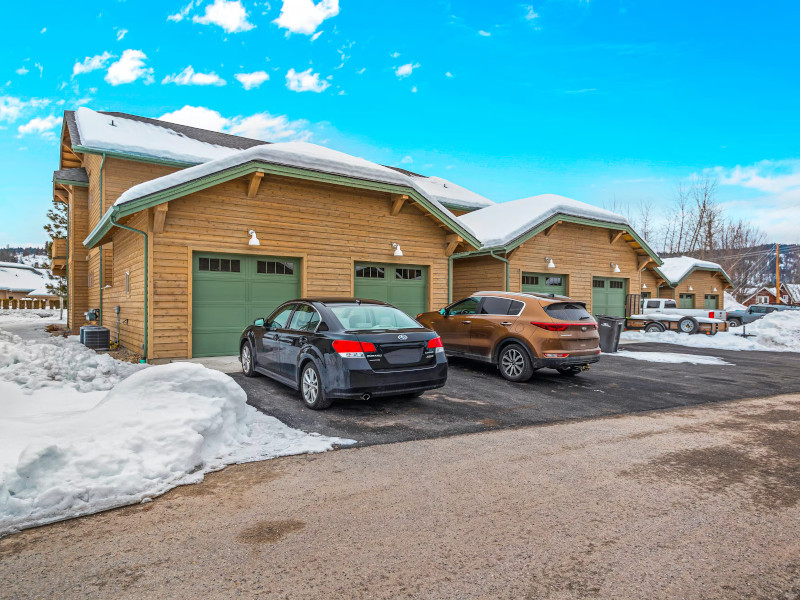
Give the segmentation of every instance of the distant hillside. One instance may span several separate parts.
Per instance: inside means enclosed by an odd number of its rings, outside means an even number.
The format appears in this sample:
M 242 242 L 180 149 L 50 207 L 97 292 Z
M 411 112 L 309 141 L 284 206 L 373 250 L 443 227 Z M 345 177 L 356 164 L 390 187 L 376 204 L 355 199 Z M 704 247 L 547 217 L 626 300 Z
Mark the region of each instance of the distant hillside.
M 20 263 L 39 268 L 46 268 L 49 264 L 49 260 L 44 247 L 13 247 L 7 246 L 4 248 L 0 248 L 0 262 Z

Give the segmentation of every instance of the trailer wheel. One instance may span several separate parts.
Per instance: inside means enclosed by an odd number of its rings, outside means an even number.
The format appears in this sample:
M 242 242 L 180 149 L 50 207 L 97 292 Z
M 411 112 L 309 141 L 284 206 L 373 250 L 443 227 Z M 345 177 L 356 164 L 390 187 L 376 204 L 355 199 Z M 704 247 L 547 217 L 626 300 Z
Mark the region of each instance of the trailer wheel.
M 689 334 L 694 334 L 698 332 L 700 327 L 698 322 L 694 317 L 688 316 L 681 319 L 678 323 L 678 331 Z
M 645 333 L 656 333 L 663 332 L 667 329 L 661 323 L 651 322 L 646 325 L 644 329 Z

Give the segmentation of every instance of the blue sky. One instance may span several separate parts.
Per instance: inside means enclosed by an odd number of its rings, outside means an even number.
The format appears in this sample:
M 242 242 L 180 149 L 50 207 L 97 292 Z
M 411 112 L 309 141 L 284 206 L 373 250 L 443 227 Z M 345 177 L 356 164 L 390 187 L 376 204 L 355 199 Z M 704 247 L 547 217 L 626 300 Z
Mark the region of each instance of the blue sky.
M 170 119 L 270 140 L 305 139 L 373 160 L 445 177 L 497 201 L 553 192 L 601 206 L 650 201 L 663 208 L 674 198 L 676 184 L 699 174 L 711 173 L 720 180 L 720 196 L 731 215 L 752 218 L 775 242 L 800 243 L 800 78 L 797 74 L 800 40 L 796 32 L 800 6 L 793 2 L 671 2 L 616 0 L 549 0 L 537 2 L 363 2 L 352 0 L 297 0 L 262 2 L 220 0 L 148 2 L 131 0 L 75 3 L 13 4 L 5 8 L 2 29 L 5 50 L 0 60 L 0 245 L 44 242 L 41 226 L 51 199 L 51 177 L 58 160 L 57 140 L 62 110 L 84 106 Z

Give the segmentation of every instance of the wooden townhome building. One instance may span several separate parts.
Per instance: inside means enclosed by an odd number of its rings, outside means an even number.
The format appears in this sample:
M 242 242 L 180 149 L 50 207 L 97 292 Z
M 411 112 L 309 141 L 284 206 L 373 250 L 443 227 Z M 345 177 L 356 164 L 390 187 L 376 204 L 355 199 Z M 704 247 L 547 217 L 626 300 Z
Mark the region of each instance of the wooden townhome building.
M 627 304 L 670 283 L 657 270 L 662 261 L 621 215 L 560 196 L 545 195 L 499 204 L 446 180 L 382 165 L 306 142 L 271 143 L 128 114 L 81 109 L 64 112 L 59 163 L 53 179 L 54 200 L 68 204 L 68 239 L 59 241 L 59 267 L 68 273 L 68 327 L 74 332 L 87 323 L 85 313 L 96 309 L 96 322 L 110 329 L 112 340 L 152 361 L 237 354 L 238 333 L 256 318 L 265 317 L 281 302 L 298 297 L 353 296 L 386 300 L 412 315 L 444 306 L 476 291 L 489 289 L 564 294 L 586 302 L 595 314 L 625 314 Z

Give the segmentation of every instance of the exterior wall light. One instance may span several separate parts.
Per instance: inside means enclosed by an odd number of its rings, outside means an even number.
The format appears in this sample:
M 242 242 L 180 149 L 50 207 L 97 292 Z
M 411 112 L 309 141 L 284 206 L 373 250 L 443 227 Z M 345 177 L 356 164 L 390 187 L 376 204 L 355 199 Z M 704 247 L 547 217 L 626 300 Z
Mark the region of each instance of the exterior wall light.
M 613 272 L 616 273 L 620 273 L 621 271 L 618 264 L 613 262 L 609 264 L 611 265 L 609 266 L 613 267 Z
M 392 247 L 395 248 L 394 255 L 396 257 L 400 257 L 404 256 L 402 251 L 399 243 L 392 243 Z
M 556 265 L 555 264 L 551 258 L 547 257 L 546 256 L 545 260 L 548 264 L 547 263 L 547 268 L 552 269 L 554 269 Z
M 643 289 L 647 289 L 647 287 L 646 283 L 643 283 L 642 288 Z
M 690 285 L 688 289 L 690 290 L 688 291 L 694 291 L 694 290 L 693 286 Z
M 714 287 L 713 290 L 713 292 L 717 292 L 718 291 L 717 287 Z
M 260 246 L 260 242 L 256 235 L 256 232 L 253 230 L 249 230 L 249 232 L 248 232 L 250 236 L 249 245 L 252 246 Z

